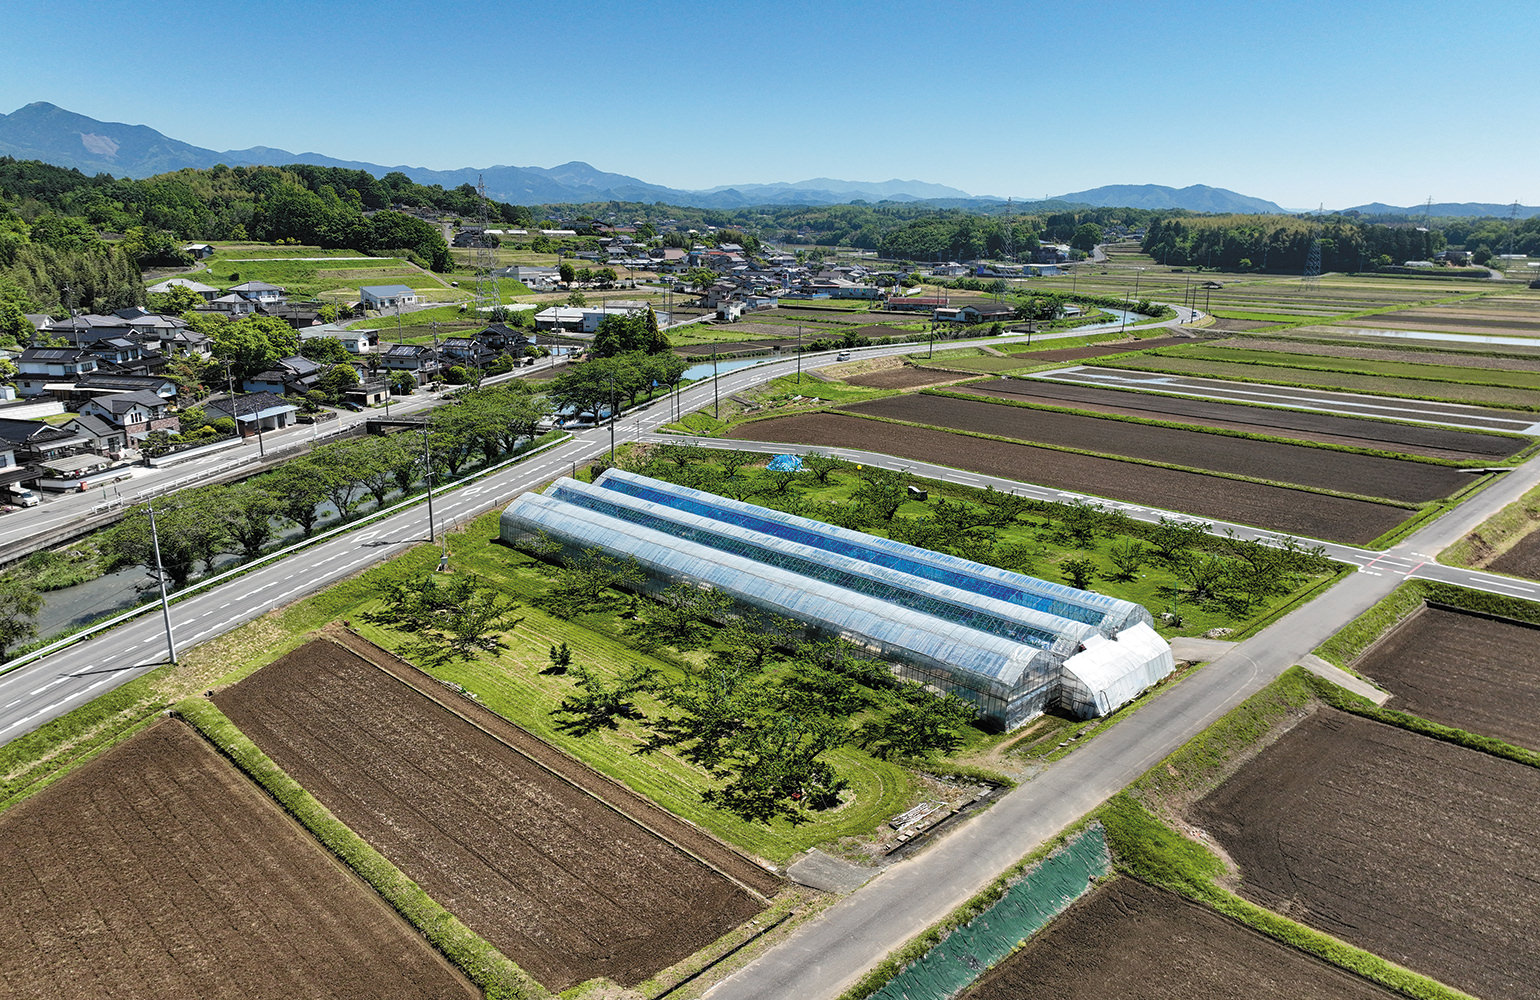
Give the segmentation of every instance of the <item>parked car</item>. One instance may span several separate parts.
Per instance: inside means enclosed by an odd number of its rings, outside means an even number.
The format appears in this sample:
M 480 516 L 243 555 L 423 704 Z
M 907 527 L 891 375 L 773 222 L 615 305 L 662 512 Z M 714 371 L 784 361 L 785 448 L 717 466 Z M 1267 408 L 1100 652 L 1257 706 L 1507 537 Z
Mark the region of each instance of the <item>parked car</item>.
M 10 499 L 17 505 L 21 507 L 33 507 L 39 505 L 41 501 L 40 496 L 32 490 L 23 488 L 13 488 L 10 492 Z

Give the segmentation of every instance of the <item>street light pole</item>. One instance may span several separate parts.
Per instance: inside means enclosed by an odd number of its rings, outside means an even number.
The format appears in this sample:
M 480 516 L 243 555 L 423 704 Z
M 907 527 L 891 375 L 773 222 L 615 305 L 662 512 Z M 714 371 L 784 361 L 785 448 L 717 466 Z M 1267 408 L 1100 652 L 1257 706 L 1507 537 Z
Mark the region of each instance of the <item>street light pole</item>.
M 165 582 L 165 578 L 158 538 L 158 532 L 152 500 L 146 504 L 152 535 L 152 542 L 156 563 L 156 577 L 161 600 L 169 661 L 173 665 L 177 665 L 177 659 L 169 610 L 169 603 Z

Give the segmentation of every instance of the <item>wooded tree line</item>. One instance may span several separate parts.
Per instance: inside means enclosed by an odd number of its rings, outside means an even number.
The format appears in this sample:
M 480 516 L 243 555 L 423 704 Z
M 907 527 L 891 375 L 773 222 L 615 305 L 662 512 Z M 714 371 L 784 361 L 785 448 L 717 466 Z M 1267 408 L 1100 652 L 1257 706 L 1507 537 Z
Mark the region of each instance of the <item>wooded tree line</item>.
M 523 382 L 461 391 L 429 415 L 427 439 L 413 431 L 326 443 L 268 472 L 237 483 L 212 485 L 181 491 L 155 500 L 162 559 L 170 584 L 183 588 L 197 573 L 209 574 L 222 556 L 233 555 L 243 560 L 257 557 L 291 527 L 309 537 L 328 511 L 338 522 L 352 519 L 371 499 L 378 510 L 394 495 L 407 495 L 426 478 L 430 466 L 435 479 L 457 476 L 472 466 L 493 463 L 531 437 L 543 412 L 541 402 Z M 119 524 L 104 534 L 102 546 L 124 564 L 151 567 L 155 564 L 145 503 L 131 508 Z
M 79 219 L 48 215 L 29 225 L 0 198 L 0 302 L 10 303 L 15 313 L 61 310 L 67 308 L 100 313 L 143 304 L 146 298 L 135 253 L 139 243 L 127 239 L 113 245 L 102 241 L 93 229 Z
M 570 410 L 577 414 L 597 414 L 613 400 L 618 404 L 634 405 L 638 397 L 655 386 L 666 389 L 677 386 L 689 364 L 685 360 L 668 351 L 653 354 L 631 351 L 593 359 L 574 366 L 548 383 L 546 391 L 552 406 L 557 412 Z
M 1426 260 L 1446 245 L 1443 232 L 1424 231 L 1410 225 L 1397 227 L 1363 224 L 1337 215 L 1321 219 L 1267 216 L 1159 218 L 1149 224 L 1141 247 L 1160 264 L 1212 267 L 1228 270 L 1304 271 L 1313 241 L 1320 239 L 1322 271 L 1361 271 L 1411 260 Z

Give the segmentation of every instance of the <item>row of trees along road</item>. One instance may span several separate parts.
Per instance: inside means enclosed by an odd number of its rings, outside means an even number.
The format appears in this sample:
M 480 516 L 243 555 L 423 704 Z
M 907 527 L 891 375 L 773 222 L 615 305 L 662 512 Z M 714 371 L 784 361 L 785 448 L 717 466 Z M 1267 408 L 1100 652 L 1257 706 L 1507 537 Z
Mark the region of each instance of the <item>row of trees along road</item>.
M 254 559 L 292 527 L 308 538 L 329 509 L 340 522 L 355 517 L 370 500 L 378 510 L 393 496 L 409 494 L 425 478 L 429 453 L 435 477 L 456 476 L 476 465 L 489 464 L 514 451 L 520 440 L 530 438 L 545 409 L 542 402 L 524 382 L 462 390 L 428 417 L 428 443 L 414 431 L 328 443 L 273 470 L 237 483 L 212 485 L 179 491 L 155 501 L 162 562 L 171 585 L 185 586 L 200 568 L 207 575 L 222 556 Z M 119 524 L 104 534 L 103 545 L 121 564 L 155 566 L 146 505 L 135 505 Z

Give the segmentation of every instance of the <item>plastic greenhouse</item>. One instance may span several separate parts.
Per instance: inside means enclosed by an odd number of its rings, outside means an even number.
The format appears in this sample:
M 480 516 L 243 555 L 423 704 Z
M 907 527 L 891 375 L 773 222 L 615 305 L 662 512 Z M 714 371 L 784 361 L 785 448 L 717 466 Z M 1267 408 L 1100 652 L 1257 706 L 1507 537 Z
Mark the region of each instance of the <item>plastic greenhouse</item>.
M 501 516 L 501 535 L 505 542 L 543 533 L 569 556 L 590 548 L 639 562 L 655 590 L 682 581 L 718 589 L 746 605 L 777 613 L 877 650 L 905 675 L 970 700 L 983 716 L 1009 729 L 1057 704 L 1084 716 L 1102 714 L 1126 702 L 1173 668 L 1169 646 L 1154 632 L 1148 612 L 1138 605 L 618 470 L 610 470 L 593 486 L 563 478 L 545 495 L 523 494 Z

